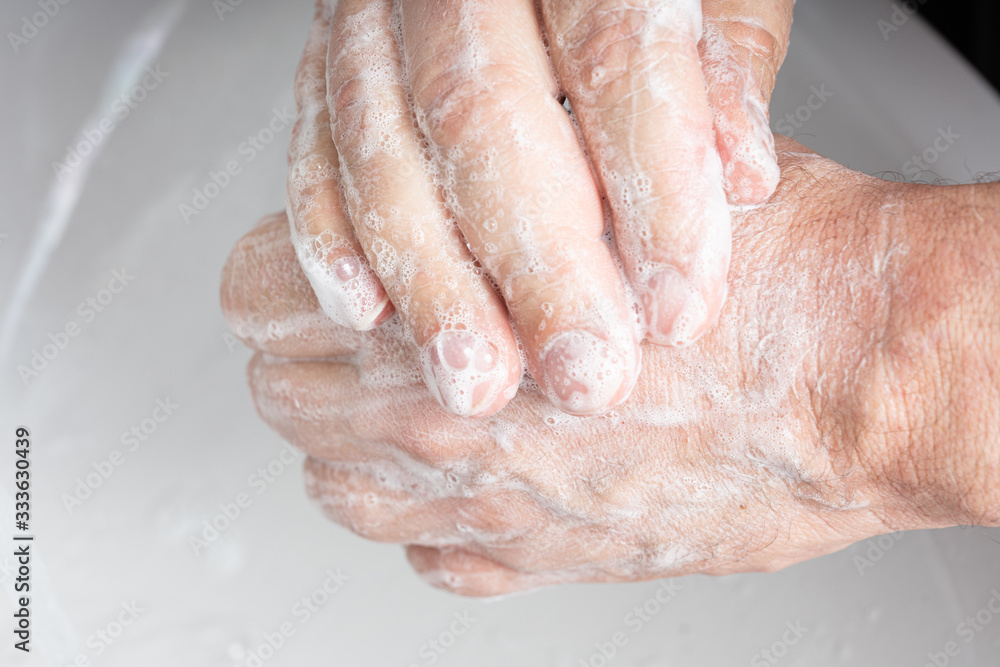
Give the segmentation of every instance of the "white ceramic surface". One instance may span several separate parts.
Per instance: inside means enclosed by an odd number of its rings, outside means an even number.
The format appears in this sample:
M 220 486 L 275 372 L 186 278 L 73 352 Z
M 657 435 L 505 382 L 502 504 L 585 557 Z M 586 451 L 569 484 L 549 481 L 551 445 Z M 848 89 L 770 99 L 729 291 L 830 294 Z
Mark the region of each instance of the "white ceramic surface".
M 569 586 L 492 602 L 462 599 L 431 589 L 410 572 L 399 547 L 368 543 L 325 521 L 305 500 L 298 464 L 287 465 L 260 496 L 253 474 L 281 456 L 282 442 L 254 415 L 243 376 L 249 353 L 228 340 L 216 297 L 219 272 L 232 244 L 262 213 L 283 208 L 286 126 L 252 158 L 243 141 L 292 108 L 291 80 L 311 16 L 311 1 L 219 0 L 233 6 L 220 18 L 212 2 L 125 2 L 74 0 L 63 6 L 16 54 L 8 42 L 0 46 L 0 142 L 0 310 L 4 315 L 0 346 L 0 578 L 9 590 L 13 427 L 25 423 L 33 430 L 34 640 L 30 657 L 12 649 L 10 596 L 0 596 L 0 664 L 64 666 L 83 656 L 97 666 L 239 667 L 286 620 L 296 631 L 263 665 L 397 666 L 444 665 L 573 667 L 602 664 L 596 647 L 621 629 L 629 640 L 608 665 L 771 665 L 760 653 L 785 636 L 788 622 L 806 629 L 777 665 L 921 666 L 954 639 L 961 650 L 949 665 L 1000 665 L 1000 613 L 969 638 L 958 624 L 981 611 L 1000 587 L 1000 532 L 969 528 L 883 537 L 776 574 L 681 578 L 678 591 L 637 633 L 625 614 L 654 598 L 659 584 Z M 960 135 L 921 178 L 966 181 L 1000 168 L 1000 100 L 916 18 L 883 38 L 877 21 L 891 19 L 891 3 L 856 0 L 799 0 L 791 50 L 771 109 L 775 126 L 789 112 L 807 118 L 795 135 L 813 148 L 868 173 L 905 172 L 907 160 L 931 146 L 940 129 Z M 60 498 L 118 448 L 122 433 L 151 415 L 159 398 L 180 406 L 71 514 Z M 188 539 L 241 492 L 253 501 L 204 553 L 194 554 Z M 242 169 L 204 210 L 186 222 L 178 208 L 231 159 Z M 24 383 L 16 370 L 71 321 L 81 330 L 38 377 Z M 296 603 L 322 585 L 330 568 L 350 577 L 308 620 Z M 166 73 L 122 119 L 113 100 L 140 81 L 146 64 Z M 88 132 L 101 139 L 96 150 L 60 182 L 52 169 Z M 143 611 L 99 656 L 96 636 L 133 600 Z M 123 270 L 129 284 L 91 319 L 77 308 Z M 5 0 L 0 12 L 3 33 L 21 30 L 22 18 L 40 11 L 36 0 Z M 455 613 L 468 613 L 472 626 L 441 655 L 429 648 L 430 640 L 448 641 Z M 111 133 L 93 134 L 103 118 L 120 120 Z M 809 96 L 825 85 L 824 103 Z

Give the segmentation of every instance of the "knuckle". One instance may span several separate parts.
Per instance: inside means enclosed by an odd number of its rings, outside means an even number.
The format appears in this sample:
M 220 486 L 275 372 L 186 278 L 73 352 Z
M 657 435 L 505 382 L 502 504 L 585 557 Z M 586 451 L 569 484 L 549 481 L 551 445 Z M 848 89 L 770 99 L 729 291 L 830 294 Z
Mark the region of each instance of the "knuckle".
M 363 403 L 348 408 L 344 406 L 337 410 L 342 421 L 340 430 L 342 434 L 363 439 L 375 438 L 379 429 L 376 425 L 385 418 L 378 411 Z
M 454 594 L 474 596 L 487 594 L 482 589 L 482 577 L 474 576 L 474 563 L 479 562 L 479 557 L 471 554 L 461 547 L 448 547 L 436 548 L 418 547 L 420 554 L 409 553 L 409 558 L 415 570 L 428 584 Z
M 444 326 L 439 312 L 452 312 L 465 303 L 460 294 L 456 294 L 456 288 L 464 287 L 466 277 L 462 271 L 457 276 L 446 272 L 447 263 L 443 262 L 417 271 L 411 276 L 409 270 L 416 262 L 406 261 L 397 263 L 391 276 L 386 276 L 405 296 L 414 336 L 418 341 L 429 340 Z
M 708 73 L 721 68 L 726 71 L 737 71 L 746 76 L 757 86 L 772 87 L 784 55 L 783 45 L 787 43 L 787 39 L 775 34 L 766 27 L 756 22 L 745 20 L 706 20 L 705 34 L 700 47 Z M 722 74 L 716 71 L 716 79 Z
M 402 147 L 412 123 L 397 98 L 398 89 L 375 90 L 372 84 L 360 75 L 346 80 L 333 92 L 329 107 L 332 111 L 331 127 L 333 143 L 340 161 L 349 167 L 378 169 L 387 173 L 380 173 L 380 179 L 390 178 L 400 169 L 399 162 L 405 152 Z
M 327 156 L 320 153 L 309 153 L 294 160 L 290 166 L 287 179 L 287 207 L 297 231 L 317 237 L 324 236 L 332 237 L 341 235 L 336 233 L 348 226 L 343 211 L 338 176 L 336 166 Z
M 441 261 L 439 256 L 434 261 L 434 267 L 428 270 L 407 271 L 413 264 L 408 261 L 402 261 L 391 267 L 380 265 L 378 269 L 385 285 L 400 295 L 401 310 L 407 319 L 413 338 L 421 347 L 434 339 L 439 332 L 451 326 L 450 322 L 465 320 L 474 322 L 483 317 L 484 304 L 490 304 L 492 299 L 488 286 L 473 270 L 470 259 L 464 258 L 460 261 Z
M 619 2 L 604 2 L 586 11 L 559 40 L 563 43 L 560 51 L 564 66 L 571 72 L 570 80 L 576 88 L 572 93 L 600 96 L 611 92 L 620 97 L 632 93 L 632 82 L 659 68 L 673 54 L 693 50 L 700 36 L 700 10 L 686 10 L 680 7 L 672 11 L 682 16 L 668 19 L 659 16 L 662 10 L 645 7 L 621 7 Z
M 298 156 L 308 151 L 308 147 L 305 140 L 306 129 L 309 125 L 308 121 L 301 111 L 297 115 L 291 130 L 291 136 L 286 156 L 289 165 L 296 160 Z
M 360 165 L 382 152 L 396 152 L 399 136 L 411 123 L 406 109 L 397 41 L 389 24 L 388 15 L 382 15 L 389 7 L 383 3 L 366 2 L 357 14 L 342 16 L 334 22 L 331 50 L 327 59 L 326 106 L 330 113 L 333 139 L 342 161 L 354 165 Z
M 428 67 L 419 68 L 414 73 L 413 98 L 419 124 L 433 143 L 444 148 L 452 148 L 484 136 L 491 128 L 503 123 L 515 113 L 526 91 L 537 86 L 527 75 L 511 65 L 495 63 L 479 67 L 470 73 L 466 68 L 453 64 L 431 73 Z
M 348 529 L 359 536 L 372 541 L 381 542 L 393 542 L 401 540 L 400 532 L 393 518 L 392 514 L 378 507 L 378 500 L 366 500 L 365 495 L 369 498 L 378 496 L 374 492 L 360 496 L 354 493 L 346 493 L 342 495 L 325 494 L 316 499 L 321 510 L 328 519 Z
M 327 451 L 336 446 L 337 441 L 364 437 L 372 430 L 365 421 L 355 417 L 365 399 L 346 393 L 345 388 L 357 383 L 357 373 L 353 367 L 345 364 L 320 364 L 310 361 L 267 357 L 257 353 L 248 366 L 248 377 L 253 403 L 260 417 L 287 440 L 309 451 Z
M 265 361 L 262 353 L 257 353 L 249 362 L 247 371 L 252 401 L 260 417 L 267 423 L 278 428 L 290 419 L 294 419 L 301 406 L 297 395 L 296 386 L 283 372 Z
M 428 584 L 452 594 L 462 595 L 468 586 L 466 581 L 457 573 L 447 569 L 440 568 L 438 569 L 429 569 L 418 571 L 419 576 Z
M 319 188 L 329 188 L 337 185 L 337 175 L 335 166 L 326 155 L 312 152 L 294 160 L 289 169 L 288 181 L 290 194 L 293 193 L 305 197 L 316 194 Z
M 472 526 L 481 537 L 478 541 L 485 545 L 487 541 L 491 544 L 502 545 L 531 544 L 538 535 L 541 526 L 547 525 L 551 520 L 526 493 L 521 492 L 493 493 L 470 502 L 468 507 L 461 510 L 462 520 Z
M 334 178 L 335 174 L 334 165 L 327 156 L 321 153 L 312 152 L 304 155 L 293 163 L 290 170 L 290 176 L 293 181 L 301 179 L 308 183 L 317 182 L 324 179 Z
M 356 150 L 350 150 L 360 145 L 362 138 L 375 130 L 373 100 L 363 81 L 356 77 L 345 80 L 333 93 L 331 107 L 333 114 L 331 125 L 334 143 L 343 158 L 355 157 Z
M 246 289 L 249 276 L 253 276 L 257 263 L 257 247 L 259 243 L 257 239 L 259 233 L 255 230 L 241 237 L 234 246 L 223 268 L 220 295 L 221 307 L 228 326 L 233 333 L 242 338 L 247 338 L 241 332 L 247 330 L 248 320 L 253 306 Z
M 335 154 L 332 150 L 332 139 L 330 133 L 330 115 L 323 99 L 322 103 L 309 104 L 299 107 L 291 132 L 288 153 L 289 163 L 309 153 L 320 151 Z
M 238 290 L 228 290 L 223 293 L 222 304 L 223 314 L 230 332 L 243 343 L 253 348 L 259 348 L 267 330 L 267 325 L 260 313 L 255 311 L 252 305 L 240 300 L 244 295 L 240 294 Z
M 222 286 L 220 290 L 220 298 L 223 315 L 230 330 L 239 338 L 245 341 L 254 339 L 256 333 L 267 323 L 261 312 L 261 302 L 269 296 L 256 279 L 260 274 L 266 263 L 261 247 L 272 241 L 276 231 L 272 223 L 277 221 L 280 216 L 270 216 L 262 220 L 263 227 L 259 227 L 239 240 L 233 248 L 222 271 Z
M 416 502 L 413 498 L 399 498 L 388 492 L 379 492 L 368 475 L 346 466 L 337 466 L 324 462 L 313 460 L 306 464 L 304 477 L 307 495 L 321 510 L 327 518 L 366 539 L 382 542 L 401 542 L 405 537 L 401 522 L 410 506 Z
M 379 511 L 368 508 L 361 504 L 355 502 L 347 505 L 345 512 L 335 515 L 327 512 L 328 516 L 361 537 L 376 542 L 398 542 L 403 540 L 399 530 L 391 516 L 386 516 Z
M 336 124 L 343 124 L 350 114 L 356 114 L 369 106 L 371 101 L 368 95 L 368 88 L 360 75 L 344 79 L 332 93 L 329 107 L 332 111 Z
M 508 587 L 498 584 L 495 577 L 488 576 L 484 573 L 471 574 L 463 572 L 457 572 L 446 569 L 441 569 L 419 573 L 428 584 L 452 594 L 468 597 L 487 597 L 499 595 L 508 592 Z
M 498 563 L 491 563 L 477 554 L 461 550 L 447 549 L 431 567 L 423 566 L 415 566 L 416 571 L 428 584 L 454 594 L 469 597 L 487 597 L 501 595 L 530 587 L 531 580 L 517 575 Z
M 541 554 L 539 549 L 535 546 L 528 544 L 524 545 L 510 546 L 500 548 L 494 548 L 490 550 L 490 557 L 499 563 L 513 570 L 524 573 L 536 572 L 539 568 Z
M 423 411 L 422 415 L 416 410 L 409 420 L 409 426 L 398 434 L 397 444 L 401 450 L 437 471 L 442 471 L 449 481 L 457 479 L 469 461 L 469 457 L 475 450 L 475 443 L 453 424 L 442 423 L 451 420 L 451 416 L 447 414 L 435 403 L 430 410 Z M 431 404 L 431 399 L 427 399 L 427 403 Z
M 324 100 L 326 91 L 325 78 L 325 52 L 321 53 L 306 53 L 296 71 L 294 79 L 294 95 L 296 103 L 300 109 L 306 108 Z

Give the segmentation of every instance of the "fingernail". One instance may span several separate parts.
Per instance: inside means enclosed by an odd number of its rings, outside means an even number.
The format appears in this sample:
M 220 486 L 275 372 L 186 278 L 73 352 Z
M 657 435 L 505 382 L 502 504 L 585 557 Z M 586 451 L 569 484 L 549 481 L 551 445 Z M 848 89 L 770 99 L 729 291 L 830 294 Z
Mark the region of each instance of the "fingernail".
M 349 255 L 338 259 L 330 266 L 318 257 L 307 257 L 302 266 L 311 284 L 323 311 L 338 324 L 362 331 L 371 329 L 390 306 L 389 300 L 376 275 L 368 265 L 355 256 Z
M 609 343 L 587 332 L 573 331 L 557 336 L 547 347 L 542 358 L 546 391 L 552 403 L 564 411 L 575 414 L 592 414 L 609 408 L 621 389 L 626 376 L 626 361 Z
M 647 322 L 649 338 L 656 344 L 677 347 L 683 347 L 691 344 L 707 329 L 709 313 L 707 305 L 701 293 L 691 285 L 690 281 L 675 269 L 667 269 L 658 273 L 648 281 L 646 292 L 641 296 Z
M 469 331 L 448 331 L 440 333 L 426 349 L 425 373 L 430 387 L 441 404 L 452 413 L 462 417 L 476 416 L 492 405 L 503 388 L 503 380 L 507 375 L 506 370 L 500 362 L 496 347 L 478 333 Z
M 345 283 L 359 276 L 361 272 L 361 268 L 359 260 L 354 257 L 344 257 L 334 263 L 332 267 L 335 274 L 341 281 Z

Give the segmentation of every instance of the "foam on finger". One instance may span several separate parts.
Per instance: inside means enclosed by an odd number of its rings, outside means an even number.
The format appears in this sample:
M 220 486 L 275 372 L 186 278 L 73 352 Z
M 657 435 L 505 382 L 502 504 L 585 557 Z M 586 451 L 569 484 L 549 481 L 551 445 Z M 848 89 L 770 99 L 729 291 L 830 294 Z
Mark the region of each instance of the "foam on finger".
M 731 243 L 730 216 L 723 187 L 723 176 L 697 46 L 703 27 L 701 3 L 695 0 L 647 1 L 613 7 L 597 2 L 576 3 L 565 0 L 546 0 L 542 5 L 556 68 L 572 105 L 611 208 L 617 245 L 627 274 L 645 312 L 649 338 L 660 345 L 685 346 L 704 334 L 716 319 L 724 298 Z
M 290 242 L 286 216 L 282 213 L 266 217 L 236 244 L 223 270 L 221 297 L 223 312 L 232 333 L 255 350 L 291 357 L 332 356 L 352 353 L 361 346 L 358 332 L 335 325 L 319 307 L 314 293 L 296 261 L 295 251 Z
M 761 3 L 745 3 L 726 0 L 713 0 L 705 3 L 705 31 L 699 46 L 724 174 L 724 182 L 729 202 L 736 205 L 760 204 L 772 194 L 777 186 L 780 174 L 776 158 L 774 139 L 768 123 L 768 102 L 775 75 L 787 45 L 792 2 L 788 0 L 771 0 Z
M 324 3 L 319 5 L 296 77 L 296 97 L 298 112 L 289 150 L 289 170 L 287 184 L 287 214 L 299 261 L 316 294 L 322 308 L 335 323 L 361 330 L 369 329 L 386 318 L 392 309 L 387 296 L 359 246 L 343 209 L 338 170 L 339 160 L 331 137 L 329 112 L 326 106 L 326 61 L 332 17 L 330 8 Z
M 424 140 L 416 126 L 400 61 L 399 15 L 390 0 L 347 0 L 338 5 L 327 69 L 327 107 L 332 110 L 332 135 L 340 160 L 338 177 L 353 229 L 372 267 L 397 309 L 404 327 L 418 351 L 427 385 L 439 403 L 454 414 L 478 417 L 500 409 L 517 389 L 521 368 L 517 347 L 503 303 L 477 263 L 442 198 L 444 177 L 436 169 Z

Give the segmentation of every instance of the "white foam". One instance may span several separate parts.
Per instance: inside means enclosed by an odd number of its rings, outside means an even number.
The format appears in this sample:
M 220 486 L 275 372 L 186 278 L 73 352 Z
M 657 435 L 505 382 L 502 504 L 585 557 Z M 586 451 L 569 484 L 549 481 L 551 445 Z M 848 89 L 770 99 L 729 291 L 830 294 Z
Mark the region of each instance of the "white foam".
M 301 267 L 309 281 L 324 312 L 337 324 L 364 330 L 369 327 L 385 306 L 388 297 L 379 298 L 378 277 L 364 259 L 357 259 L 348 240 L 327 231 L 315 236 L 299 233 L 292 223 L 292 238 Z M 340 254 L 340 261 L 354 262 L 353 277 L 345 280 L 338 274 L 337 263 L 329 264 L 329 257 Z

